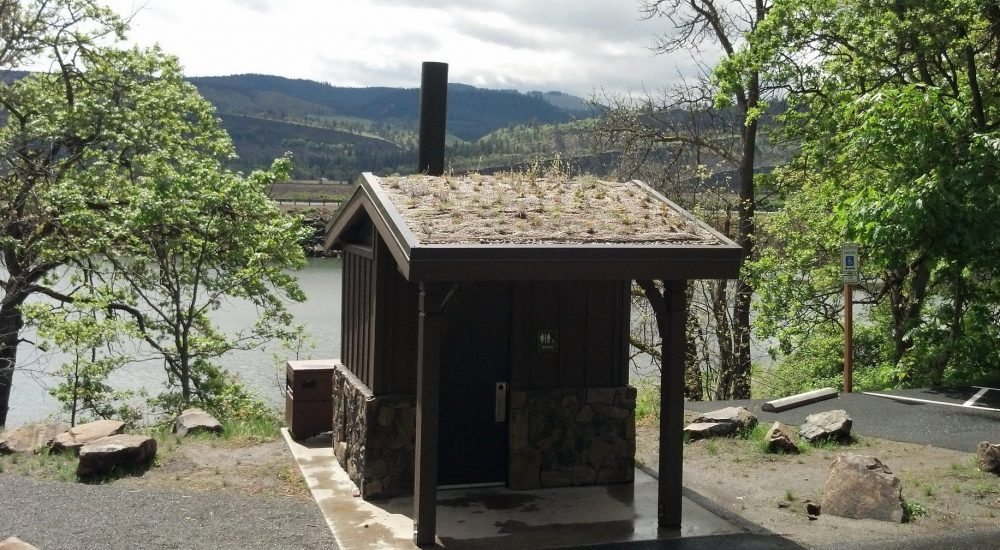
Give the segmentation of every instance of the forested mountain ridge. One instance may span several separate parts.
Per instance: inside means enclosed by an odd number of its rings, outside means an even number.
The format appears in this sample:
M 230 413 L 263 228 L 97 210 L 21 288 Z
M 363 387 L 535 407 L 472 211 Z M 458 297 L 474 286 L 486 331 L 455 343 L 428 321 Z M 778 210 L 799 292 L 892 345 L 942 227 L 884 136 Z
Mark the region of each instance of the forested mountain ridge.
M 296 177 L 348 179 L 361 170 L 383 171 L 404 169 L 413 163 L 419 108 L 419 89 L 382 87 L 360 88 L 336 87 L 326 83 L 268 75 L 246 74 L 230 76 L 189 78 L 201 94 L 215 106 L 240 155 L 238 167 L 247 170 L 265 165 L 272 158 L 287 150 L 296 155 Z M 533 92 L 526 94 L 511 90 L 489 90 L 462 84 L 449 84 L 447 126 L 450 143 L 473 142 L 499 129 L 520 125 L 557 124 L 588 116 L 584 100 L 558 92 Z

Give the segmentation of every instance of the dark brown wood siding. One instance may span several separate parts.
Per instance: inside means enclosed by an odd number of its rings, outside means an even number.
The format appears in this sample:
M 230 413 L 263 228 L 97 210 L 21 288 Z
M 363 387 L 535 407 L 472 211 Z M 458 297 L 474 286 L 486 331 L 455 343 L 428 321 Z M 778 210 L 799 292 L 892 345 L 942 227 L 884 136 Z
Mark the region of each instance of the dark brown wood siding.
M 346 245 L 343 251 L 342 348 L 342 359 L 346 367 L 371 389 L 374 381 L 375 311 L 374 256 L 372 248 L 358 245 Z
M 510 341 L 510 381 L 512 390 L 563 387 L 601 387 L 625 385 L 628 381 L 627 338 L 629 311 L 629 283 L 625 281 L 579 281 L 557 282 L 540 281 L 520 283 L 506 283 L 502 286 L 509 289 L 510 327 L 495 327 L 496 338 Z M 344 364 L 377 395 L 412 394 L 416 391 L 417 312 L 418 292 L 416 286 L 403 278 L 384 242 L 377 236 L 372 248 L 352 244 L 344 247 L 343 355 Z M 539 331 L 556 331 L 558 342 L 555 350 L 539 349 Z M 460 285 L 465 292 L 490 292 L 490 285 Z
M 511 389 L 534 389 L 556 387 L 601 387 L 628 384 L 628 357 L 629 281 L 568 281 L 512 283 Z M 557 336 L 556 349 L 541 349 L 538 341 L 541 331 L 555 331 Z
M 416 390 L 417 325 L 418 317 L 418 291 L 416 286 L 405 280 L 398 270 L 391 254 L 383 240 L 379 236 L 375 244 L 376 283 L 375 368 L 375 378 L 372 390 L 377 395 L 414 394 Z

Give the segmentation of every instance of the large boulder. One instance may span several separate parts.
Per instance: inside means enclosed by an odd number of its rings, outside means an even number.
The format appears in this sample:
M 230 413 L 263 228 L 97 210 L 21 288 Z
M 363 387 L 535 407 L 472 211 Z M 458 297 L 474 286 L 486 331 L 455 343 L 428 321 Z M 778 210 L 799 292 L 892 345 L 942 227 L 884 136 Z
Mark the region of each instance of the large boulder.
M 807 416 L 806 421 L 799 427 L 799 436 L 810 442 L 815 442 L 825 440 L 850 441 L 851 437 L 852 420 L 844 410 L 832 410 Z
M 27 543 L 20 539 L 13 536 L 0 541 L 0 550 L 40 550 L 36 547 Z
M 1000 475 L 1000 444 L 992 444 L 986 441 L 978 443 L 977 450 L 977 462 L 978 466 L 981 471 Z
M 896 522 L 902 522 L 904 518 L 903 504 L 900 481 L 887 466 L 875 457 L 845 453 L 841 453 L 831 465 L 829 476 L 823 489 L 821 508 L 825 514 L 856 519 L 871 519 Z
M 219 421 L 210 414 L 203 410 L 198 408 L 188 408 L 183 411 L 175 421 L 172 431 L 180 437 L 183 437 L 189 434 L 194 434 L 206 432 L 217 434 L 222 434 L 223 428 Z
M 102 438 L 122 433 L 125 426 L 124 422 L 116 420 L 100 420 L 78 425 L 61 434 L 57 435 L 50 444 L 50 452 L 57 453 L 68 451 L 78 453 L 80 448 L 84 445 Z
M 695 440 L 719 436 L 725 436 L 749 430 L 757 424 L 757 418 L 744 407 L 728 407 L 719 410 L 703 413 L 694 419 L 693 423 L 689 424 L 684 430 L 688 435 L 690 440 Z
M 765 436 L 765 441 L 770 452 L 798 453 L 799 449 L 794 441 L 792 431 L 790 427 L 776 420 Z
M 45 447 L 58 435 L 66 431 L 70 427 L 63 423 L 38 423 L 23 426 L 0 436 L 0 454 L 7 454 L 32 452 Z
M 117 470 L 132 470 L 147 467 L 155 457 L 157 449 L 156 440 L 148 436 L 140 435 L 119 434 L 100 439 L 82 446 L 79 452 L 79 461 L 77 469 L 77 476 L 83 478 L 107 474 Z

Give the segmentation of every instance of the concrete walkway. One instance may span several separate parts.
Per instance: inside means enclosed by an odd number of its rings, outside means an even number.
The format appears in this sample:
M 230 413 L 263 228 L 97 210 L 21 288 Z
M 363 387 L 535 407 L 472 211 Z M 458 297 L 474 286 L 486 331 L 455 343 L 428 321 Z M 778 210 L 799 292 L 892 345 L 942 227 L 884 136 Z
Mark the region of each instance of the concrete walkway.
M 716 536 L 723 536 L 717 541 L 731 541 L 747 535 L 746 543 L 760 536 L 748 536 L 746 530 L 716 515 L 686 497 L 683 503 L 684 526 L 680 531 L 658 533 L 656 527 L 656 502 L 657 480 L 637 469 L 635 485 L 622 485 L 515 491 L 499 488 L 441 490 L 438 495 L 438 546 L 444 548 L 521 549 L 571 547 L 651 541 L 641 547 L 669 548 L 669 540 L 688 542 L 677 547 L 692 548 L 716 548 L 710 542 Z M 401 498 L 369 503 L 353 495 L 356 488 L 335 460 L 329 440 L 320 438 L 299 442 L 292 440 L 287 430 L 283 430 L 285 438 L 339 546 L 346 549 L 413 549 L 412 498 Z M 728 548 L 743 547 L 726 542 Z

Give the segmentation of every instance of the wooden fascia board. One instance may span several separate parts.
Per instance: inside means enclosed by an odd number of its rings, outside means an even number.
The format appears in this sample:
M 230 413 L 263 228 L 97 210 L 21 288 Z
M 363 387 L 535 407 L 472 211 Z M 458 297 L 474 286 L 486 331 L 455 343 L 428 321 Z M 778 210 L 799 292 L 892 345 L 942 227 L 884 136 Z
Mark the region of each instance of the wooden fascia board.
M 378 178 L 370 172 L 364 172 L 361 186 L 369 197 L 370 204 L 374 207 L 378 214 L 376 217 L 381 221 L 380 232 L 384 229 L 383 237 L 391 248 L 394 241 L 408 258 L 411 250 L 419 244 L 415 235 L 410 230 L 400 212 L 396 209 L 388 196 L 377 182 Z
M 719 258 L 702 258 L 695 260 L 687 258 L 631 260 L 607 258 L 601 259 L 580 257 L 561 259 L 463 259 L 457 258 L 417 261 L 411 262 L 408 277 L 410 281 L 470 281 L 475 280 L 492 281 L 543 280 L 620 280 L 643 279 L 682 280 L 693 279 L 725 279 L 736 278 L 739 272 L 739 261 Z
M 392 206 L 388 198 L 381 190 L 379 186 L 372 183 L 376 177 L 367 171 L 351 198 L 341 206 L 328 228 L 324 246 L 328 250 L 337 245 L 340 236 L 362 209 L 371 221 L 377 232 L 387 246 L 401 273 L 409 280 L 410 253 L 416 242 L 415 236 L 409 230 L 399 213 Z
M 577 244 L 523 244 L 519 245 L 473 244 L 439 244 L 415 246 L 411 250 L 411 261 L 456 260 L 489 260 L 493 261 L 540 260 L 604 260 L 625 261 L 638 260 L 683 261 L 714 260 L 729 261 L 739 265 L 742 249 L 734 244 L 712 246 L 676 244 L 659 245 L 608 243 L 581 243 Z
M 342 203 L 327 225 L 324 242 L 324 250 L 329 251 L 340 244 L 339 240 L 342 234 L 354 219 L 358 211 L 362 207 L 361 203 L 362 201 L 360 188 L 356 187 L 350 197 Z
M 742 262 L 743 250 L 725 238 L 725 244 L 715 246 L 693 245 L 636 245 L 606 244 L 501 246 L 493 245 L 432 245 L 415 247 L 411 251 L 408 279 L 415 281 L 484 280 L 617 280 L 642 278 L 659 279 L 702 279 L 737 278 Z
M 736 243 L 726 236 L 675 203 L 640 180 L 631 180 L 631 182 L 639 187 L 656 199 L 668 205 L 680 215 L 685 218 L 688 222 L 693 224 L 708 232 L 718 239 L 722 246 L 731 246 L 741 248 Z

